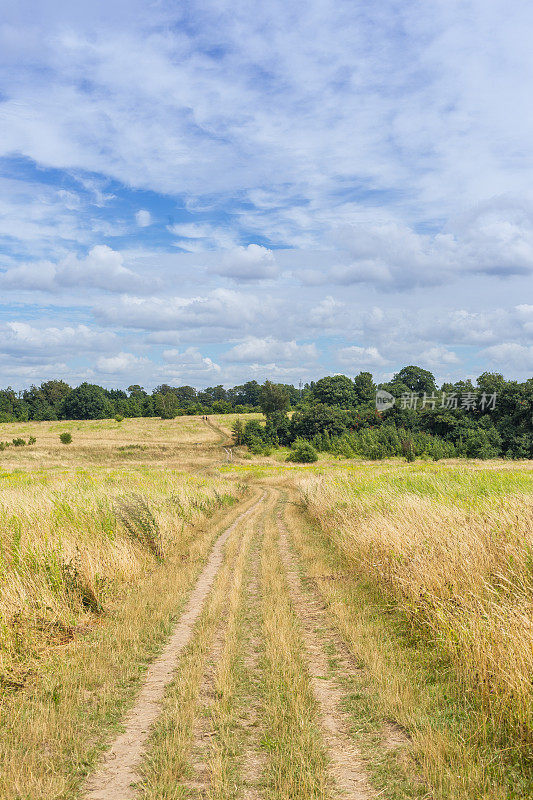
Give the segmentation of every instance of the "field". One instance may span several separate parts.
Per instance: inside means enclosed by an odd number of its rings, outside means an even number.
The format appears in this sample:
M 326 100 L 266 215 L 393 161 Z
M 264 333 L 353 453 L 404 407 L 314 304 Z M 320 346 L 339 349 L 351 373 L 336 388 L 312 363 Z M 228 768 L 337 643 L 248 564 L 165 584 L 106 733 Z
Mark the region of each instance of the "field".
M 325 456 L 309 467 L 285 462 L 282 451 L 258 458 L 236 448 L 231 463 L 226 454 L 233 416 L 82 422 L 0 424 L 0 441 L 35 437 L 35 444 L 7 448 L 0 453 L 0 717 L 0 798 L 7 800 L 96 800 L 212 798 L 218 800 L 301 800 L 433 798 L 437 800 L 500 800 L 533 796 L 533 473 L 530 462 L 356 462 Z M 60 443 L 62 432 L 72 433 L 72 444 Z

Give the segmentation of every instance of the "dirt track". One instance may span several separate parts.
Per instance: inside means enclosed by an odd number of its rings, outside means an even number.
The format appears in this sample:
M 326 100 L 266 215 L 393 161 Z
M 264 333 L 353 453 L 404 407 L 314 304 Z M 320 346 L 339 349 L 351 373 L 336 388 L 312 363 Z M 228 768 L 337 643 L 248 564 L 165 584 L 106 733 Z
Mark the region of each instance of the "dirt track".
M 126 800 L 138 797 L 224 797 L 226 774 L 237 784 L 228 795 L 256 800 L 266 796 L 265 788 L 269 781 L 269 760 L 262 743 L 268 735 L 272 712 L 264 709 L 261 688 L 265 636 L 278 636 L 260 602 L 268 588 L 261 579 L 260 565 L 266 529 L 276 544 L 283 587 L 280 608 L 286 603 L 285 617 L 278 619 L 281 653 L 285 624 L 303 657 L 303 680 L 307 681 L 316 718 L 317 746 L 323 754 L 323 796 L 361 800 L 375 796 L 368 782 L 364 764 L 349 735 L 349 723 L 342 709 L 343 693 L 329 673 L 326 646 L 336 641 L 336 657 L 345 672 L 350 670 L 350 660 L 337 634 L 326 641 L 322 630 L 330 624 L 319 600 L 304 589 L 290 545 L 290 532 L 285 521 L 279 492 L 267 488 L 258 499 L 256 495 L 230 526 L 220 534 L 191 593 L 185 609 L 161 655 L 151 664 L 136 702 L 123 721 L 124 731 L 116 738 L 86 785 L 83 796 L 87 800 Z M 211 640 L 194 697 L 194 719 L 187 746 L 190 755 L 184 774 L 176 774 L 176 795 L 163 789 L 147 791 L 142 761 L 150 754 L 152 732 L 163 710 L 166 687 L 180 676 L 180 669 L 184 669 L 182 652 L 197 637 L 200 619 L 215 589 L 219 594 L 219 612 L 210 634 Z M 281 693 L 276 714 L 297 714 L 299 686 L 293 682 L 292 690 L 295 695 L 285 709 Z M 285 796 L 272 776 L 270 797 Z M 300 658 L 289 651 L 282 657 L 290 659 Z M 225 583 L 220 584 L 222 566 L 225 570 Z M 305 761 L 305 747 L 300 757 Z

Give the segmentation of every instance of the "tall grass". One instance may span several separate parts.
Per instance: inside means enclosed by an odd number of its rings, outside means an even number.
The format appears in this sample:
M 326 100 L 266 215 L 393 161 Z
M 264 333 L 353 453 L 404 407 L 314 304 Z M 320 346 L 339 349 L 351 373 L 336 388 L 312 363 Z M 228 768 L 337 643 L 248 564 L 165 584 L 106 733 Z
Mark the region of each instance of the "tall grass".
M 97 469 L 57 474 L 12 473 L 1 477 L 2 491 L 0 499 L 0 687 L 21 685 L 32 664 L 48 647 L 64 643 L 74 636 L 77 626 L 91 624 L 120 591 L 125 591 L 164 558 L 167 552 L 179 550 L 184 541 L 183 527 L 209 514 L 224 503 L 232 503 L 241 488 L 223 479 L 188 475 L 175 471 L 144 468 L 115 471 Z
M 308 508 L 350 560 L 355 571 L 398 605 L 415 631 L 422 632 L 449 656 L 464 690 L 469 693 L 479 714 L 480 731 L 484 737 L 505 739 L 526 755 L 533 739 L 533 474 L 523 471 L 514 473 L 485 470 L 422 468 L 407 465 L 369 475 L 367 471 L 308 478 L 301 481 L 301 489 Z

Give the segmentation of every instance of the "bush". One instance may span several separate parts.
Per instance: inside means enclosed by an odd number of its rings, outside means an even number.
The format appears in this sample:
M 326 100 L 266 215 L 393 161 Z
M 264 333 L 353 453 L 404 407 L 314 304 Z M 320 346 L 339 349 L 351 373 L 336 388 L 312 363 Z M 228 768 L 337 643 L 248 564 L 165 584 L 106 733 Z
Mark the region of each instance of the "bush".
M 416 458 L 415 448 L 412 438 L 407 438 L 402 441 L 402 451 L 404 455 L 407 462 L 414 462 Z
M 36 438 L 32 436 L 30 436 L 28 440 L 28 445 L 32 445 L 36 443 Z
M 116 422 L 120 423 L 121 422 L 124 420 L 124 416 L 120 414 L 116 414 L 114 418 Z
M 318 461 L 318 456 L 317 452 L 311 443 L 299 440 L 297 440 L 294 444 L 291 452 L 287 458 L 287 461 L 302 463 L 310 463 Z
M 22 438 L 14 438 L 12 441 L 12 442 L 15 447 L 24 446 L 26 445 L 26 441 Z
M 250 452 L 256 455 L 262 455 L 269 456 L 272 452 L 272 447 L 261 439 L 255 438 L 251 438 L 248 445 Z
M 59 437 L 62 444 L 70 444 L 72 441 L 72 437 L 71 433 L 67 432 L 62 432 Z

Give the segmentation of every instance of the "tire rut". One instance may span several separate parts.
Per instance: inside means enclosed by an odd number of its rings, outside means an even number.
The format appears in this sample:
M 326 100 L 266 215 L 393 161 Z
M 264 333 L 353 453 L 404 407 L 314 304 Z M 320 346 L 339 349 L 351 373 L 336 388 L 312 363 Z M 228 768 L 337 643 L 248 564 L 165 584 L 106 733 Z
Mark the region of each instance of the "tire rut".
M 335 679 L 329 676 L 329 661 L 324 649 L 323 637 L 316 629 L 329 632 L 327 639 L 335 643 L 335 658 L 342 674 L 349 676 L 352 667 L 349 656 L 340 643 L 328 620 L 324 605 L 320 599 L 306 590 L 298 572 L 296 560 L 290 548 L 287 529 L 280 509 L 277 515 L 281 559 L 285 569 L 292 603 L 300 622 L 302 636 L 313 692 L 320 710 L 321 724 L 331 766 L 331 774 L 340 797 L 350 800 L 370 800 L 377 795 L 370 785 L 364 763 L 359 752 L 349 734 L 349 721 L 341 706 L 344 696 Z
M 132 784 L 139 779 L 137 769 L 142 759 L 152 726 L 160 713 L 165 689 L 172 679 L 179 656 L 192 637 L 194 625 L 200 615 L 223 560 L 225 543 L 234 529 L 260 505 L 266 495 L 262 494 L 251 506 L 239 515 L 230 526 L 221 533 L 213 546 L 207 561 L 190 595 L 185 609 L 161 655 L 151 663 L 141 690 L 134 705 L 123 720 L 124 731 L 118 736 L 103 757 L 98 768 L 87 780 L 82 797 L 86 800 L 130 800 L 136 796 L 136 790 Z

